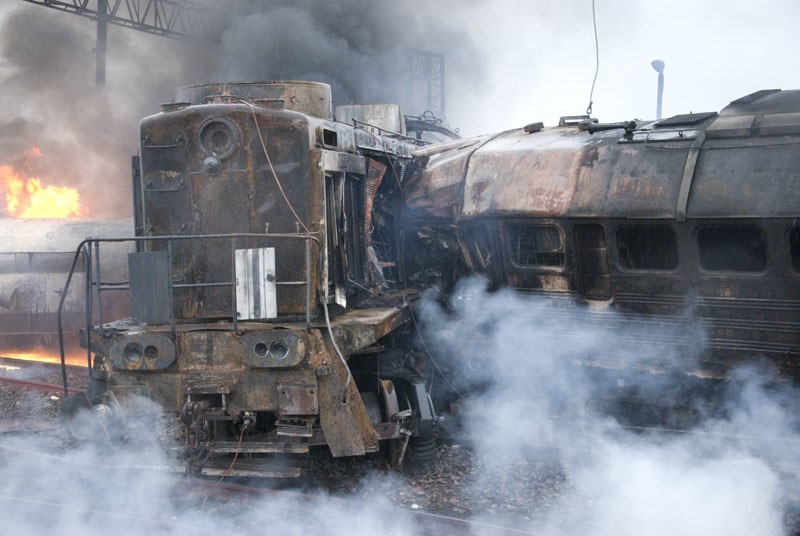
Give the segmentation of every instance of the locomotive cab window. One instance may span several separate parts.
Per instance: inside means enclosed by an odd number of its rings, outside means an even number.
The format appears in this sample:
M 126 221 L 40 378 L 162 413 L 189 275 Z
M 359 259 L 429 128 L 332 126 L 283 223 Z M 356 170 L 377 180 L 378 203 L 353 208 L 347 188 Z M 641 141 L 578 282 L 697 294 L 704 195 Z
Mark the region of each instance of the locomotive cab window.
M 520 266 L 557 267 L 563 267 L 565 262 L 564 245 L 562 235 L 557 227 L 551 226 L 511 225 L 508 229 L 508 235 L 512 253 L 513 262 Z
M 758 272 L 765 270 L 767 265 L 766 240 L 761 228 L 754 226 L 726 226 L 722 227 L 703 227 L 698 230 L 697 235 L 700 263 L 703 268 L 710 271 L 725 271 Z
M 647 225 L 645 226 L 628 226 L 617 228 L 616 235 L 618 260 L 621 268 L 634 270 L 672 270 L 678 267 L 678 252 L 676 234 L 672 228 L 662 225 Z

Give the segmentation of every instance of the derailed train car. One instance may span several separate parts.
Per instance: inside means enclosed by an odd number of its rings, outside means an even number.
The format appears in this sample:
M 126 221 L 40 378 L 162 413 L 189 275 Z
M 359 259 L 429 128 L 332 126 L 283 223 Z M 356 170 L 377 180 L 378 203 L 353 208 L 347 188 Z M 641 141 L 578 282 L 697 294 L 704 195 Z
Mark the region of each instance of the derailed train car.
M 587 117 L 564 117 L 556 128 L 535 124 L 494 135 L 416 150 L 419 169 L 405 187 L 410 249 L 409 266 L 424 266 L 440 280 L 452 282 L 465 273 L 484 273 L 493 285 L 584 304 L 591 313 L 580 318 L 612 330 L 623 323 L 658 320 L 687 348 L 685 368 L 693 377 L 724 378 L 741 361 L 767 358 L 784 377 L 799 377 L 800 342 L 800 91 L 763 90 L 734 101 L 718 113 L 690 113 L 639 125 L 633 123 L 598 124 Z M 658 354 L 634 356 L 654 367 L 660 366 Z M 605 357 L 604 365 L 626 351 L 621 346 Z
M 0 356 L 26 354 L 53 359 L 58 354 L 57 313 L 62 296 L 62 326 L 67 354 L 75 361 L 80 358 L 79 332 L 86 319 L 83 305 L 84 289 L 78 284 L 74 285 L 69 295 L 63 295 L 62 290 L 77 246 L 87 235 L 100 236 L 121 236 L 132 234 L 132 222 L 128 220 L 80 220 L 0 218 Z M 125 278 L 124 258 L 128 252 L 117 247 L 113 250 L 104 275 L 107 280 L 121 280 Z M 129 315 L 125 304 L 106 300 L 104 307 L 107 312 L 117 317 Z
M 129 282 L 112 284 L 94 277 L 87 286 L 94 292 L 86 304 L 93 322 L 85 334 L 93 357 L 89 400 L 97 407 L 130 411 L 142 397 L 157 402 L 165 411 L 180 413 L 184 425 L 189 473 L 258 476 L 298 476 L 303 465 L 293 462 L 316 445 L 326 445 L 334 456 L 355 456 L 378 450 L 381 439 L 389 442 L 395 461 L 401 461 L 409 442 L 421 456 L 432 447 L 434 416 L 424 381 L 410 347 L 404 343 L 414 291 L 404 285 L 397 221 L 402 213 L 401 185 L 417 141 L 404 135 L 403 117 L 396 106 L 348 106 L 337 109 L 339 122 L 333 120 L 329 86 L 310 82 L 266 82 L 205 85 L 178 89 L 175 101 L 141 122 L 140 154 L 133 161 L 135 252 L 129 255 Z M 94 304 L 98 294 L 129 292 L 132 318 L 110 322 Z M 90 275 L 108 241 L 86 241 L 87 271 Z

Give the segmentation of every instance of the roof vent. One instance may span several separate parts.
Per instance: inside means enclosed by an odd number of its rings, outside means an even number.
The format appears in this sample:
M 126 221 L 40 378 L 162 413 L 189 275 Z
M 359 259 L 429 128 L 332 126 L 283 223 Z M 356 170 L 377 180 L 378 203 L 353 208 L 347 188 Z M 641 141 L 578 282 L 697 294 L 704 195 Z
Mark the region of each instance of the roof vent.
M 286 109 L 325 119 L 332 119 L 332 106 L 331 89 L 328 84 L 304 81 L 271 81 L 269 82 L 238 82 L 218 84 L 210 84 L 182 87 L 176 90 L 175 100 L 189 102 L 194 105 L 207 103 L 209 100 L 215 103 L 245 101 L 259 105 L 270 102 L 270 107 L 280 107 L 282 102 Z

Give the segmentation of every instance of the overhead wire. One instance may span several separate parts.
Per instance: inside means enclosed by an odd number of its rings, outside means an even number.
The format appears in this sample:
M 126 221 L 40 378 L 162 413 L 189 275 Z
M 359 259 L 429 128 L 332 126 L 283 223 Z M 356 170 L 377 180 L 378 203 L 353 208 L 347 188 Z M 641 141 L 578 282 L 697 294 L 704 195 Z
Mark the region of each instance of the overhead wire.
M 592 0 L 592 18 L 593 24 L 595 45 L 596 67 L 589 98 L 589 103 L 586 112 L 587 115 L 591 116 L 593 108 L 593 93 L 599 71 L 599 45 L 597 29 L 596 18 L 595 0 Z

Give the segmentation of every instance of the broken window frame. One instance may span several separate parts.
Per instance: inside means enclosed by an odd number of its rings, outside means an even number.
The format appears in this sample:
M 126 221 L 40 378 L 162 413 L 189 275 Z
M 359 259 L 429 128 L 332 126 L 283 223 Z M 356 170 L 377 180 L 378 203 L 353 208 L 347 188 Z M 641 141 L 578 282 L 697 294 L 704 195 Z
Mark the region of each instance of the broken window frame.
M 697 227 L 695 234 L 699 267 L 703 270 L 709 272 L 728 272 L 746 274 L 757 274 L 765 272 L 769 265 L 769 255 L 767 249 L 767 236 L 763 227 L 753 223 L 719 225 L 705 224 Z M 742 236 L 731 237 L 727 240 L 723 240 L 722 233 L 736 233 L 753 232 L 757 235 L 757 239 L 749 249 L 749 253 L 745 250 L 746 246 L 742 242 Z M 741 259 L 744 252 L 750 260 L 749 266 Z M 717 237 L 703 237 L 708 233 L 719 233 Z M 716 256 L 711 253 L 712 246 L 717 247 Z M 716 238 L 716 242 L 711 242 L 712 238 Z
M 629 224 L 617 226 L 614 231 L 616 263 L 620 270 L 628 272 L 676 272 L 680 267 L 680 250 L 678 244 L 678 235 L 673 227 L 660 223 L 649 223 L 647 224 L 629 225 Z M 658 265 L 654 262 L 640 262 L 631 264 L 634 260 L 645 261 L 659 260 L 663 256 L 652 252 L 643 254 L 641 252 L 623 255 L 623 245 L 629 246 L 624 250 L 633 251 L 630 247 L 632 241 L 638 242 L 634 245 L 640 249 L 662 248 L 657 237 L 648 237 L 646 233 L 668 231 L 671 242 L 666 245 L 670 250 L 669 260 L 674 261 L 666 265 Z M 637 240 L 633 236 L 625 240 L 621 240 L 621 233 L 636 232 L 641 233 Z
M 505 236 L 510 259 L 514 266 L 521 268 L 534 269 L 563 270 L 566 265 L 566 255 L 564 234 L 561 228 L 552 224 L 511 223 L 505 226 Z M 518 230 L 515 237 L 515 230 L 527 229 L 531 231 L 531 237 L 534 241 L 532 252 L 528 253 L 528 257 L 532 262 L 523 262 L 522 252 L 519 247 L 520 234 Z M 536 247 L 544 245 L 532 234 L 539 230 L 555 231 L 557 238 L 557 249 L 542 248 L 538 251 Z M 556 263 L 548 262 L 539 262 L 542 256 L 554 256 L 560 256 L 560 262 Z

